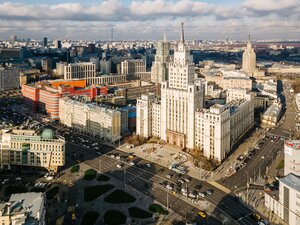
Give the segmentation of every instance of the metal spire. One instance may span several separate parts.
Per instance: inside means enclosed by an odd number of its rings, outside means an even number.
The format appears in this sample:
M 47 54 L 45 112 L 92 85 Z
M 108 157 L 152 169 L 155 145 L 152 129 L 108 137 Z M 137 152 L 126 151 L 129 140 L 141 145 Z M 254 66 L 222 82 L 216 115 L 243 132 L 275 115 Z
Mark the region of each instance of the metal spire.
M 163 39 L 165 43 L 167 40 L 166 31 L 164 31 L 164 39 Z
M 184 37 L 184 26 L 183 28 L 184 24 L 182 21 L 181 26 L 181 34 L 180 41 L 184 43 L 185 42 Z
M 251 42 L 251 35 L 249 34 L 248 38 L 248 42 Z

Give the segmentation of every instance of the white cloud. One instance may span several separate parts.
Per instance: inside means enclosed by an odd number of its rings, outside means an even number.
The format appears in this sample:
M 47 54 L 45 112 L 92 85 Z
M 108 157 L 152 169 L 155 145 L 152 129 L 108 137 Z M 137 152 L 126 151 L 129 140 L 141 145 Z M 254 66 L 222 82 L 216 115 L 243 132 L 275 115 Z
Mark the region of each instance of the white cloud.
M 123 1 L 117 0 L 105 0 L 96 5 L 85 5 L 81 3 L 64 3 L 53 5 L 38 4 L 32 5 L 8 2 L 0 3 L 0 35 L 4 35 L 8 36 L 12 33 L 18 34 L 23 36 L 40 38 L 46 36 L 57 38 L 83 38 L 98 39 L 109 38 L 111 24 L 115 24 L 115 36 L 121 38 L 129 38 L 133 39 L 138 38 L 161 38 L 163 30 L 167 28 L 169 37 L 173 38 L 177 38 L 178 34 L 178 26 L 181 21 L 185 21 L 187 32 L 187 37 L 194 38 L 223 38 L 227 36 L 234 38 L 244 38 L 249 32 L 260 37 L 274 35 L 277 37 L 295 37 L 300 36 L 300 26 L 298 22 L 300 18 L 300 0 L 247 0 L 240 4 L 230 6 L 214 4 L 193 0 L 180 0 L 176 1 L 164 0 L 133 0 L 130 5 L 125 5 Z

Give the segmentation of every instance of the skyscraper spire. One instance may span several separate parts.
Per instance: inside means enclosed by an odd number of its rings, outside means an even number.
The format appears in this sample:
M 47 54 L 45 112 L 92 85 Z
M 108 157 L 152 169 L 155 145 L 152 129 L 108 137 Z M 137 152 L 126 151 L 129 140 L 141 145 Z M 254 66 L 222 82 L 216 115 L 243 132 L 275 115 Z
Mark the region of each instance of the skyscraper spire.
M 165 43 L 167 41 L 166 32 L 165 30 L 164 32 L 164 39 L 163 39 Z
M 183 44 L 185 42 L 184 37 L 184 26 L 183 28 L 184 24 L 182 21 L 181 26 L 181 35 L 180 40 Z
M 250 33 L 248 37 L 248 42 L 251 42 L 251 38 Z

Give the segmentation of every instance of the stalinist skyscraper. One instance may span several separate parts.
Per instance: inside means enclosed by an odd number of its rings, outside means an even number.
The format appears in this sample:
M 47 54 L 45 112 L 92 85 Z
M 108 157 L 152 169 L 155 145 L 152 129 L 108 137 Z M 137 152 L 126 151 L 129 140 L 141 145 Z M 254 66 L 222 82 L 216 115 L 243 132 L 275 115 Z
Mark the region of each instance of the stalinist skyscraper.
M 195 68 L 190 54 L 185 43 L 184 35 L 183 22 L 181 25 L 181 37 L 174 51 L 174 59 L 168 64 L 169 72 L 169 76 L 168 80 L 161 83 L 161 99 L 156 99 L 153 94 L 143 95 L 137 102 L 137 134 L 143 137 L 148 138 L 152 136 L 158 137 L 173 145 L 176 145 L 182 148 L 186 148 L 195 149 L 195 116 L 197 109 L 201 109 L 203 107 L 204 95 L 203 85 L 201 81 L 195 80 Z
M 157 43 L 156 53 L 155 57 L 155 61 L 153 63 L 151 70 L 151 81 L 155 83 L 160 83 L 168 80 L 168 68 L 170 60 L 170 54 L 169 56 L 170 48 L 170 44 L 167 40 L 165 32 L 164 34 L 164 40 Z
M 251 74 L 255 73 L 256 69 L 256 53 L 255 53 L 250 40 L 250 36 L 249 34 L 249 39 L 247 43 L 247 47 L 243 54 L 242 70 L 247 73 Z

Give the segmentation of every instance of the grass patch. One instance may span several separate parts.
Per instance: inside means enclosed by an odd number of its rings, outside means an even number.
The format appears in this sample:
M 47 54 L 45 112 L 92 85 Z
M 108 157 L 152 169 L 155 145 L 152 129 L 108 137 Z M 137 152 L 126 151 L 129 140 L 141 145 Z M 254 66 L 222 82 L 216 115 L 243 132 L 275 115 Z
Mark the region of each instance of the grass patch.
M 124 203 L 130 203 L 135 202 L 136 198 L 133 196 L 119 189 L 118 189 L 114 191 L 109 195 L 104 198 L 104 202 L 105 201 L 109 203 L 113 203 L 117 204 Z
M 45 192 L 45 188 L 39 187 L 33 187 L 33 189 L 32 187 L 30 191 L 33 192 Z
M 84 190 L 84 201 L 87 202 L 91 201 L 97 198 L 107 192 L 114 188 L 114 185 L 108 184 L 104 185 L 99 185 L 86 187 Z
M 143 218 L 148 218 L 152 217 L 153 214 L 140 208 L 136 207 L 130 207 L 128 210 L 131 217 L 145 219 Z
M 121 212 L 117 210 L 108 210 L 104 215 L 103 219 L 104 219 L 105 224 L 112 225 L 114 225 L 125 224 L 126 222 L 127 217 Z
M 284 167 L 284 160 L 281 160 L 278 164 L 276 168 L 278 170 L 285 168 Z
M 99 216 L 99 213 L 97 212 L 92 211 L 88 211 L 88 212 L 84 214 L 81 224 L 82 225 L 94 225 L 97 220 Z
M 160 205 L 158 204 L 151 204 L 149 207 L 149 209 L 151 212 L 160 214 L 167 215 L 169 212 Z
M 11 194 L 22 193 L 28 192 L 26 188 L 22 186 L 9 186 L 5 188 L 4 195 L 6 196 L 10 196 Z
M 111 178 L 105 175 L 102 174 L 98 176 L 97 181 L 109 181 L 110 179 Z
M 72 172 L 70 173 L 75 173 L 79 171 L 80 166 L 78 165 L 74 165 L 75 166 L 72 166 L 70 171 Z
M 50 190 L 46 192 L 46 196 L 48 200 L 52 199 L 58 194 L 59 188 L 60 187 L 56 186 L 50 189 Z
M 84 178 L 86 180 L 92 180 L 96 178 L 97 173 L 98 172 L 93 169 L 89 169 L 85 171 Z

